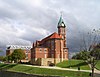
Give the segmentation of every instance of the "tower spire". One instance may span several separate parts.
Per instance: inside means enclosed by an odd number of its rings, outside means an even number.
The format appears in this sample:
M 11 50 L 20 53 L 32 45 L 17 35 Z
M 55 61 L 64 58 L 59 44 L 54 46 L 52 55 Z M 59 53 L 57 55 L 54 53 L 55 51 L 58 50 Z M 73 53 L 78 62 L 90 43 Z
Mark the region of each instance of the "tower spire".
M 61 27 L 59 26 L 65 27 L 65 26 L 62 16 L 62 10 L 61 13 L 60 18 L 58 23 L 58 27 Z

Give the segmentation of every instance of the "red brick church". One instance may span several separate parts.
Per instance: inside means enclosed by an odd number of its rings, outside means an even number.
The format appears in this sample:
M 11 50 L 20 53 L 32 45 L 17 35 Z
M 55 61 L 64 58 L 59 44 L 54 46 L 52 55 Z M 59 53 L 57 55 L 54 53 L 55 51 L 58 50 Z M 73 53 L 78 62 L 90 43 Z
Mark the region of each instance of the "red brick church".
M 33 46 L 31 50 L 31 64 L 44 65 L 50 65 L 52 63 L 56 64 L 63 61 L 64 60 L 68 60 L 68 50 L 66 40 L 66 26 L 62 18 L 62 15 L 59 20 L 57 28 L 58 28 L 58 33 L 55 32 L 50 35 L 47 37 L 46 37 L 43 39 L 39 41 L 35 41 L 37 42 L 33 43 Z

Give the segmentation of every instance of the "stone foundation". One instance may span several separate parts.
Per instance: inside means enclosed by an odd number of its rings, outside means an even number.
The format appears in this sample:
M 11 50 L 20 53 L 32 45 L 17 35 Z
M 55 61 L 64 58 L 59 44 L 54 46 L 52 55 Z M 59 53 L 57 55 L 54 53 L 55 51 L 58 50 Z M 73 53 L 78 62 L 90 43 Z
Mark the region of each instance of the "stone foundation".
M 32 60 L 31 59 L 31 64 L 39 65 L 44 66 L 48 66 L 52 63 L 56 64 L 63 61 L 64 60 L 66 59 L 61 60 L 63 59 L 59 58 L 37 58 L 39 59 L 36 58 Z

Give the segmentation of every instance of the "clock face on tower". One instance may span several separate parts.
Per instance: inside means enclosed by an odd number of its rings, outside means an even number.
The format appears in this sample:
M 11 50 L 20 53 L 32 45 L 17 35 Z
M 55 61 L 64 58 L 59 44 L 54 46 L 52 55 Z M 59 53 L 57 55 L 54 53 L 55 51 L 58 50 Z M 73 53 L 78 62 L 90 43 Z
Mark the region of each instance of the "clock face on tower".
M 62 26 L 64 26 L 64 23 L 62 23 Z

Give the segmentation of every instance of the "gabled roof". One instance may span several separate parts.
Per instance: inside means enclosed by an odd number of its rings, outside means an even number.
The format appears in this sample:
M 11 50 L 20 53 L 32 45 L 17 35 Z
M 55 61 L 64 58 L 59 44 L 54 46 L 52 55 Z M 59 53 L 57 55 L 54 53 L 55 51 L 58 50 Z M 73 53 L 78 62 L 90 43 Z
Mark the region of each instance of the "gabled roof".
M 54 33 L 41 40 L 41 43 L 49 39 L 62 39 L 62 36 L 61 36 L 55 32 Z
M 51 35 L 49 38 L 61 38 L 61 36 L 59 35 L 55 32 L 52 34 Z

